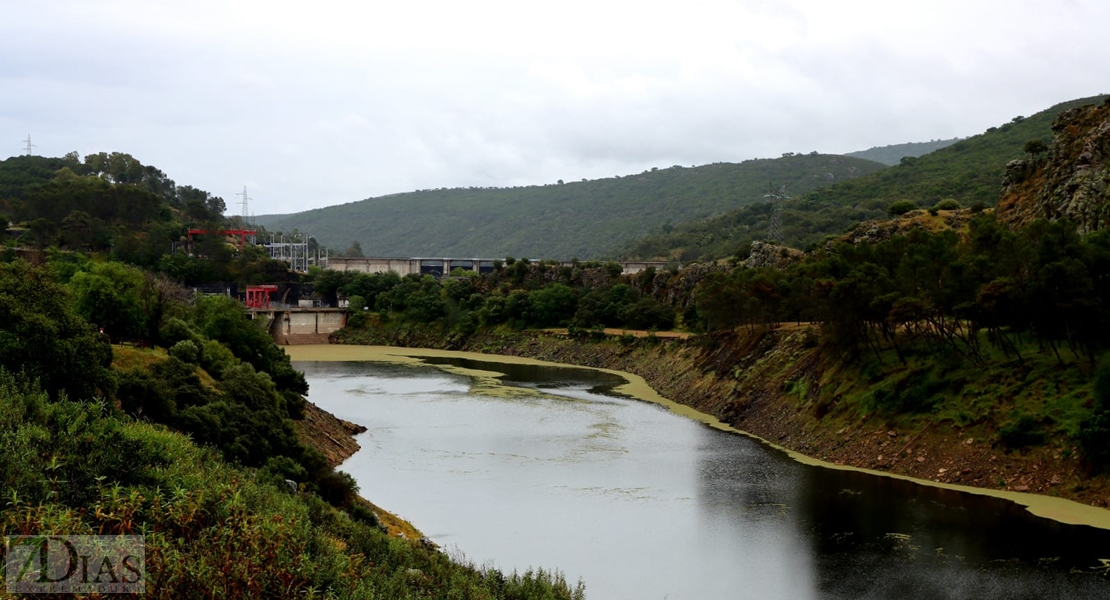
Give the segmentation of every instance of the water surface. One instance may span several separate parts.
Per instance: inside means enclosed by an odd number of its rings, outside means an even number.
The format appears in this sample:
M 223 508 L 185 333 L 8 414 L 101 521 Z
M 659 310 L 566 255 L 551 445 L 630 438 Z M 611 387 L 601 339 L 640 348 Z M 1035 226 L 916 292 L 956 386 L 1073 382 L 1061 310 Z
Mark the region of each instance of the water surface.
M 562 569 L 570 580 L 584 579 L 591 599 L 846 598 L 1110 598 L 1106 559 L 1110 557 L 1110 531 L 1040 519 L 1012 502 L 862 473 L 807 466 L 748 438 L 717 430 L 658 406 L 612 394 L 621 377 L 585 369 L 497 363 L 464 358 L 426 358 L 429 363 L 504 374 L 508 388 L 474 387 L 472 378 L 431 367 L 363 362 L 295 362 L 311 383 L 311 400 L 341 417 L 368 427 L 358 438 L 363 448 L 341 467 L 355 476 L 365 497 L 409 519 L 449 552 L 509 570 L 539 566 Z

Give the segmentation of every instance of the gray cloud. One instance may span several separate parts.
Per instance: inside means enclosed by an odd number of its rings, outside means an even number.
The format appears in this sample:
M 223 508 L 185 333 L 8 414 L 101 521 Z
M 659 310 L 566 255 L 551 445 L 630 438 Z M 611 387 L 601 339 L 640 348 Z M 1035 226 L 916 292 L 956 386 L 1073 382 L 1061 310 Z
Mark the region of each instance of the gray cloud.
M 317 3 L 199 2 L 178 5 L 120 0 L 96 3 L 60 2 L 7 6 L 0 34 L 0 150 L 18 154 L 20 139 L 30 132 L 43 155 L 112 150 L 125 151 L 168 172 L 169 176 L 231 199 L 246 184 L 259 212 L 285 212 L 415 189 L 462 186 L 509 186 L 629 174 L 649 168 L 776 156 L 786 151 L 846 152 L 878 145 L 968 135 L 1065 100 L 1106 91 L 1101 75 L 1110 53 L 1101 29 L 1110 19 L 1110 7 L 1095 1 L 1047 5 L 1041 2 L 942 1 L 910 6 L 891 2 L 735 2 L 712 0 L 690 5 L 644 2 L 568 2 L 545 10 L 508 2 Z

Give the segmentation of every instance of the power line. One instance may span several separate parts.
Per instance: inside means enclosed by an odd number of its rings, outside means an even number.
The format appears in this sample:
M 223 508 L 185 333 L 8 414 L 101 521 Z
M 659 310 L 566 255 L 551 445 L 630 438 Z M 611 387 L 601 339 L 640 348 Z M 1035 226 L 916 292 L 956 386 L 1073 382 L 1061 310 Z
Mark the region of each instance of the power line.
M 33 153 L 33 148 L 37 146 L 32 143 L 30 134 L 28 134 L 26 140 L 24 140 L 25 144 L 24 151 L 27 156 L 31 156 Z

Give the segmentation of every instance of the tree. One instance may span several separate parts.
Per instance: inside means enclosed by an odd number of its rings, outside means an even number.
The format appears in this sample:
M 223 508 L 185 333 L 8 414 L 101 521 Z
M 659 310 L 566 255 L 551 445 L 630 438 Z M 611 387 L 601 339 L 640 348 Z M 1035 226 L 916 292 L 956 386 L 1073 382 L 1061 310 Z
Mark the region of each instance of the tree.
M 221 342 L 239 359 L 253 366 L 256 370 L 268 373 L 279 390 L 307 393 L 308 387 L 303 375 L 291 367 L 288 356 L 275 344 L 266 330 L 243 314 L 242 305 L 236 301 L 222 296 L 207 296 L 198 299 L 192 317 L 197 326 L 206 337 Z
M 37 248 L 42 249 L 53 245 L 56 243 L 58 235 L 58 227 L 53 221 L 43 218 L 39 218 L 28 224 L 28 231 L 32 245 Z
M 109 245 L 110 234 L 103 221 L 94 217 L 83 211 L 73 211 L 61 222 L 61 244 L 72 250 L 91 250 L 105 248 Z
M 113 357 L 107 337 L 100 335 L 73 310 L 69 294 L 45 269 L 30 266 L 22 261 L 0 265 L 0 366 L 13 373 L 22 373 L 27 379 L 36 380 L 53 396 L 63 391 L 74 400 L 90 399 L 100 392 L 113 392 L 114 382 L 108 368 Z
M 1037 156 L 1048 151 L 1048 147 L 1041 139 L 1033 139 L 1026 142 L 1023 146 L 1023 151 L 1030 156 L 1031 159 L 1036 159 Z
M 572 318 L 577 308 L 578 296 L 574 290 L 562 283 L 553 283 L 540 290 L 531 292 L 529 299 L 531 319 L 535 325 L 542 326 L 558 325 Z
M 226 204 L 222 198 L 210 195 L 209 192 L 185 185 L 176 187 L 176 197 L 177 203 L 184 206 L 186 216 L 198 223 L 218 222 L 223 218 L 223 214 L 226 209 Z
M 148 319 L 141 298 L 144 281 L 144 271 L 116 262 L 95 264 L 91 270 L 76 273 L 71 280 L 70 285 L 78 312 L 87 320 L 104 329 L 105 333 L 114 338 L 143 338 L 149 336 Z
M 887 209 L 888 214 L 898 216 L 917 209 L 917 205 L 913 201 L 907 200 L 900 200 L 889 205 Z
M 364 257 L 363 251 L 360 243 L 358 240 L 354 240 L 351 244 L 346 250 L 343 255 L 347 257 Z

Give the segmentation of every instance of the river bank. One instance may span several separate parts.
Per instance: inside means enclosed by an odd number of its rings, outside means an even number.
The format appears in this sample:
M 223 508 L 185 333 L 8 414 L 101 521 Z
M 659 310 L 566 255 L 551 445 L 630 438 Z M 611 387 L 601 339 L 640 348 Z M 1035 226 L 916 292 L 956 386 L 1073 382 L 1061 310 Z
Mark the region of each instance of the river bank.
M 306 445 L 315 449 L 325 456 L 332 467 L 338 467 L 361 448 L 355 436 L 366 431 L 364 426 L 341 419 L 310 402 L 306 402 L 304 418 L 293 422 L 298 438 Z M 413 524 L 359 495 L 357 501 L 376 514 L 388 534 L 412 540 L 421 540 L 424 536 Z
M 341 338 L 348 342 L 469 351 L 613 370 L 636 375 L 661 396 L 720 420 L 721 424 L 756 436 L 782 448 L 828 464 L 863 469 L 948 486 L 965 486 L 996 495 L 1021 498 L 1022 505 L 1036 503 L 1024 496 L 1037 493 L 1050 506 L 1053 498 L 1069 499 L 1091 506 L 1106 507 L 1109 486 L 1105 476 L 1087 477 L 1074 448 L 1059 442 L 1011 451 L 998 443 L 998 423 L 992 420 L 962 425 L 942 415 L 933 418 L 893 419 L 839 408 L 840 399 L 853 391 L 836 387 L 837 364 L 821 353 L 813 331 L 807 329 L 740 331 L 724 336 L 686 340 L 644 340 L 629 344 L 616 341 L 583 342 L 541 332 L 494 332 L 462 337 L 441 336 L 426 328 L 376 328 L 349 333 Z M 1107 523 L 1107 513 L 1098 511 L 1080 521 Z M 1065 522 L 1077 522 L 1061 505 L 1051 509 Z

